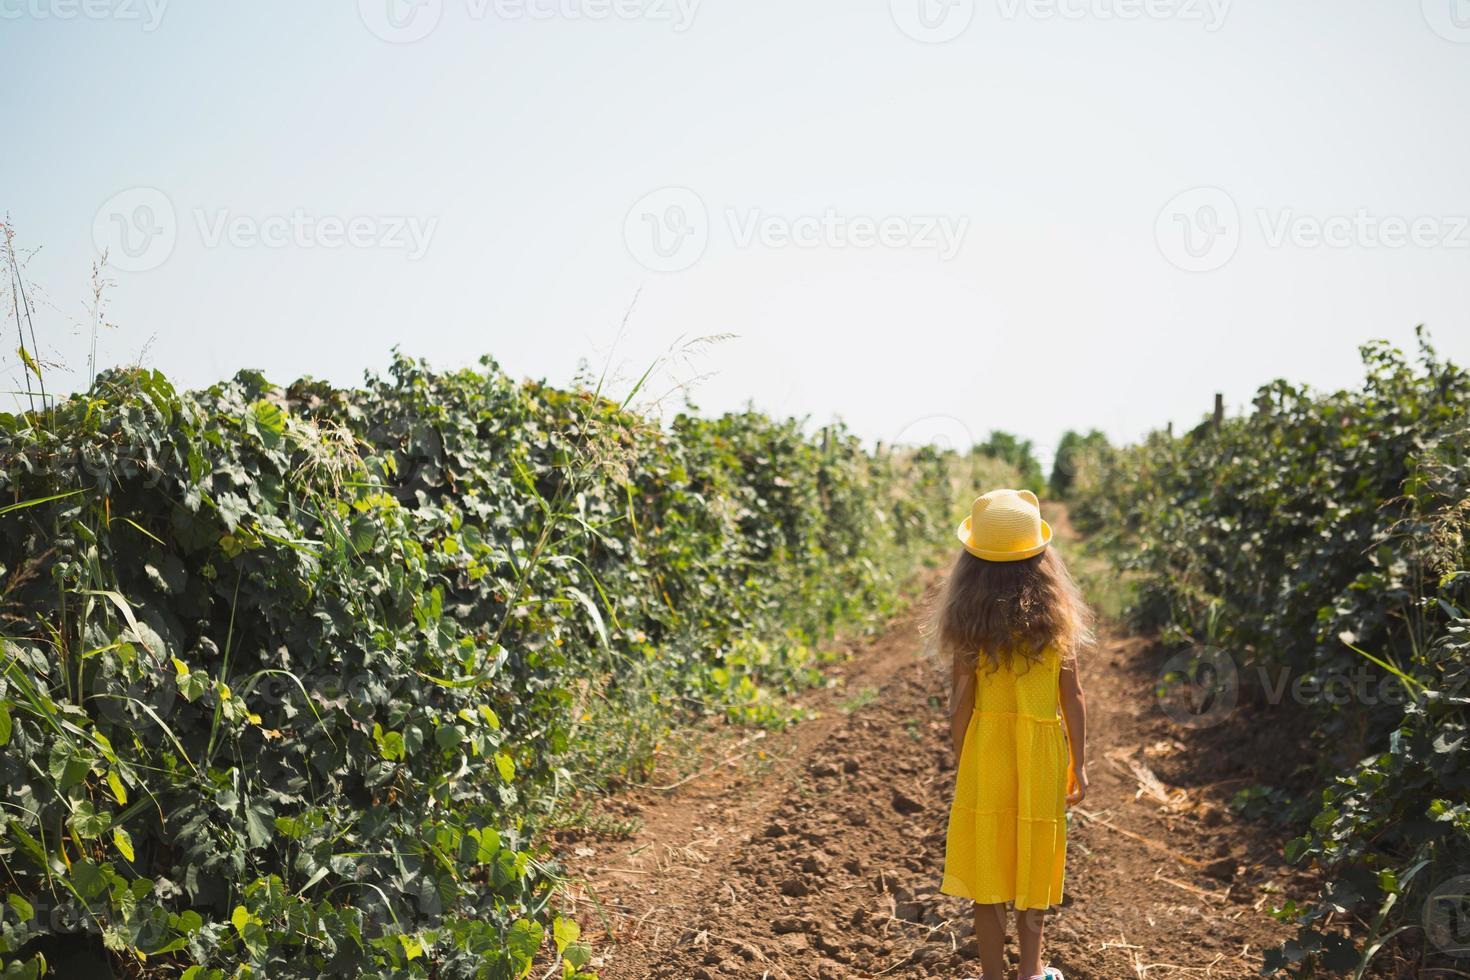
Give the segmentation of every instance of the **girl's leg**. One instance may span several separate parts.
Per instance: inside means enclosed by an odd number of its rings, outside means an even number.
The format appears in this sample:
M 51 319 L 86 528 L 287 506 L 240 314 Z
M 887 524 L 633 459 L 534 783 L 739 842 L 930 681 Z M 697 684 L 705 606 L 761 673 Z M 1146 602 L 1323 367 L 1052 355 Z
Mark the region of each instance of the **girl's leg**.
M 1041 959 L 1041 950 L 1046 911 L 1042 909 L 1020 910 L 1016 912 L 1020 956 L 1018 976 L 1022 980 L 1029 980 L 1042 974 Z
M 998 904 L 990 905 L 975 903 L 975 931 L 984 980 L 1005 980 L 1006 974 L 1004 951 L 1006 928 L 1005 906 Z

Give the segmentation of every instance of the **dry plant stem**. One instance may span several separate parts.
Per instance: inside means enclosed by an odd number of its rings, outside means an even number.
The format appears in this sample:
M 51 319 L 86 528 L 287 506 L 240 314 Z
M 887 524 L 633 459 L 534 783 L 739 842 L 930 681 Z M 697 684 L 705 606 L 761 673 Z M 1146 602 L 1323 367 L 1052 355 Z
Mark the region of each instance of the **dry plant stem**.
M 3 225 L 6 251 L 6 259 L 11 281 L 13 314 L 15 318 L 19 342 L 19 348 L 26 385 L 26 393 L 31 411 L 35 411 L 35 402 L 30 383 L 31 374 L 35 373 L 43 408 L 46 399 L 43 381 L 38 370 L 32 371 L 32 361 L 39 365 L 39 351 L 36 347 L 34 324 L 30 322 L 31 342 L 31 355 L 28 360 L 24 326 L 31 321 L 29 302 L 25 295 L 20 269 L 14 246 L 14 229 L 7 217 Z
M 692 781 L 715 772 L 751 754 L 755 749 L 751 749 L 728 755 L 718 763 L 702 770 L 697 771 L 673 783 L 662 785 L 648 785 L 643 788 L 663 792 L 672 791 Z M 738 748 L 756 740 L 763 739 L 767 733 L 763 731 L 741 741 L 734 747 Z
M 1138 841 L 1148 847 L 1166 854 L 1178 861 L 1189 866 L 1199 868 L 1205 867 L 1208 863 L 1187 857 L 1159 842 L 1115 825 L 1104 819 L 1100 815 L 1088 812 L 1075 806 L 1071 811 L 1077 814 L 1086 820 Z

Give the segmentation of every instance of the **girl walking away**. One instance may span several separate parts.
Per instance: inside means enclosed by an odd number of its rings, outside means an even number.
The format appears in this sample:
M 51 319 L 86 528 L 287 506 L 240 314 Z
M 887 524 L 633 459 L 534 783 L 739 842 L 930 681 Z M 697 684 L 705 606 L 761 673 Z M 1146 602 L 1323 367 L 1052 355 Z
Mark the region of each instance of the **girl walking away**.
M 1015 907 L 1019 940 L 1019 980 L 1062 980 L 1060 971 L 1040 966 L 1045 912 L 1062 901 L 1066 850 L 1066 805 L 1080 802 L 1086 793 L 1084 701 L 1077 670 L 1077 654 L 1090 639 L 1089 612 L 1061 559 L 1050 546 L 1053 531 L 1040 515 L 1039 502 L 1033 492 L 1000 489 L 976 499 L 958 534 L 964 548 L 953 567 L 939 614 L 939 643 L 952 655 L 951 730 L 958 761 L 956 788 L 949 824 L 942 892 L 975 901 L 975 928 L 984 980 L 1009 980 L 1005 968 L 1006 905 Z

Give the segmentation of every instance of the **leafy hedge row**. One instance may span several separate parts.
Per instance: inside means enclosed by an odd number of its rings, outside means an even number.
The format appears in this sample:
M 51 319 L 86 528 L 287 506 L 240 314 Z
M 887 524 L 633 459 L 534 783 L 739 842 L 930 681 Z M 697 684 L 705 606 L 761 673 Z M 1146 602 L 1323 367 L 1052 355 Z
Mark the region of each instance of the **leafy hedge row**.
M 589 951 L 552 908 L 556 871 L 536 850 L 535 828 L 570 794 L 638 768 L 672 717 L 692 711 L 723 711 L 738 721 L 781 722 L 779 693 L 815 679 L 815 644 L 835 627 L 891 609 L 902 572 L 948 528 L 960 460 L 933 452 L 869 454 L 839 428 L 808 438 L 797 424 L 745 413 L 710 420 L 681 415 L 666 431 L 593 394 L 513 382 L 488 360 L 478 370 L 439 374 L 404 359 L 357 391 L 303 381 L 282 391 L 251 372 L 199 393 L 179 392 L 154 371 L 115 372 L 43 415 L 0 416 L 0 859 L 6 900 L 0 935 L 6 976 L 81 975 L 78 958 L 106 952 L 117 975 L 185 977 L 522 977 L 536 955 L 559 957 L 562 975 L 582 978 Z
M 1318 901 L 1279 912 L 1299 926 L 1296 938 L 1268 956 L 1268 968 L 1303 976 L 1365 970 L 1385 940 L 1394 936 L 1407 956 L 1442 965 L 1443 936 L 1426 936 L 1425 902 L 1438 886 L 1470 871 L 1470 615 L 1470 542 L 1470 374 L 1440 359 L 1423 341 L 1417 365 L 1384 344 L 1363 348 L 1367 376 L 1360 390 L 1321 394 L 1279 381 L 1260 390 L 1256 413 L 1174 438 L 1159 432 L 1133 448 L 1084 452 L 1073 474 L 1078 522 L 1112 538 L 1119 562 L 1140 576 L 1139 615 L 1173 641 L 1203 644 L 1229 652 L 1242 672 L 1262 666 L 1337 690 L 1372 694 L 1316 699 L 1324 787 L 1313 819 L 1286 856 L 1321 867 L 1326 884 Z M 1367 669 L 1378 683 L 1363 685 L 1347 680 Z

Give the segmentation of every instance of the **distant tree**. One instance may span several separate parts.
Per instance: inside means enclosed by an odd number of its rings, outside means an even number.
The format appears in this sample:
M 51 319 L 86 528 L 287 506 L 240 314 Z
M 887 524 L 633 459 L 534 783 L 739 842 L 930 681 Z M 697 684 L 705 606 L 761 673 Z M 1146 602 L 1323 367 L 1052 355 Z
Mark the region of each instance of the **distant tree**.
M 1001 460 L 1014 466 L 1022 477 L 1022 488 L 1031 490 L 1039 495 L 1046 492 L 1046 484 L 1040 464 L 1033 452 L 1033 443 L 1006 432 L 996 430 L 991 432 L 988 439 L 974 448 L 974 453 Z
M 1064 498 L 1070 495 L 1073 488 L 1078 462 L 1087 451 L 1109 447 L 1108 440 L 1102 432 L 1094 429 L 1084 434 L 1070 430 L 1064 433 L 1056 449 L 1050 481 L 1050 488 L 1053 496 Z

